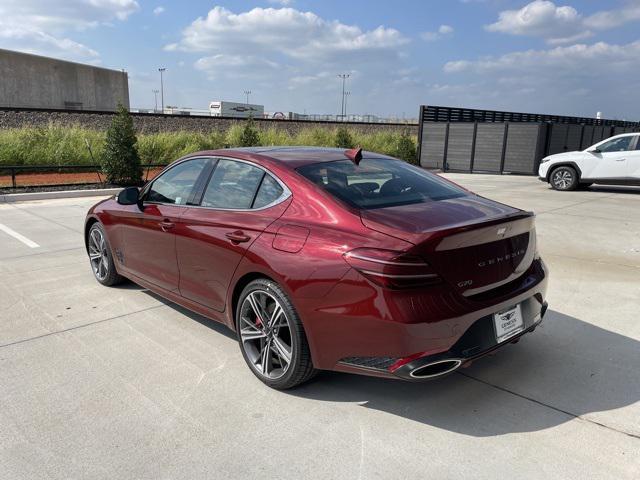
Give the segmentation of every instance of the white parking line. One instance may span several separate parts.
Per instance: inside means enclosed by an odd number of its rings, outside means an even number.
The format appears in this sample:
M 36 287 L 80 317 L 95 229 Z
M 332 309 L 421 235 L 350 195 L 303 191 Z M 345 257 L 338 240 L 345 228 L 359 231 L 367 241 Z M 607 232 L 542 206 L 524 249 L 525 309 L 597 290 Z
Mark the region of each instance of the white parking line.
M 29 239 L 17 232 L 3 224 L 0 224 L 0 229 L 9 235 L 13 237 L 26 245 L 31 248 L 39 248 L 40 246 L 35 242 Z

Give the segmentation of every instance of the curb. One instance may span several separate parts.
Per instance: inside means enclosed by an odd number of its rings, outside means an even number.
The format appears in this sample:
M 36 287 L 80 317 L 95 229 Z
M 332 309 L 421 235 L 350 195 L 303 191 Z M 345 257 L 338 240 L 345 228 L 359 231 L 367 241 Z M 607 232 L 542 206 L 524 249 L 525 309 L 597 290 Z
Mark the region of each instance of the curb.
M 63 191 L 37 192 L 31 193 L 21 193 L 0 195 L 0 203 L 8 203 L 38 200 L 69 198 L 91 197 L 98 196 L 107 196 L 114 195 L 120 192 L 123 188 L 110 188 L 108 189 L 69 190 Z

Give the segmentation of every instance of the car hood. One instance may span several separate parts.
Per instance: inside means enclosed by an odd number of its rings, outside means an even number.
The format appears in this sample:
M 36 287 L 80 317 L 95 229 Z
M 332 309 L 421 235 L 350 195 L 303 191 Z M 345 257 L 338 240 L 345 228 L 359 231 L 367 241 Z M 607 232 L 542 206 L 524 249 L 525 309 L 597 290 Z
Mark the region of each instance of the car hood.
M 576 160 L 581 158 L 584 156 L 584 152 L 580 151 L 569 151 L 571 152 L 566 152 L 550 155 L 546 157 L 553 161 L 561 160 L 564 161 Z

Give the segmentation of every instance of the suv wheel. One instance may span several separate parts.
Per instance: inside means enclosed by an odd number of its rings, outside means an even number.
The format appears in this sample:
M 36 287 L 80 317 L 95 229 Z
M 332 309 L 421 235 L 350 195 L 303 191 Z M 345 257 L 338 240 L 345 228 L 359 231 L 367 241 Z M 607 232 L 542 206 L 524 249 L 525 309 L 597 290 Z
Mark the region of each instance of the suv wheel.
M 560 166 L 552 171 L 550 178 L 550 185 L 556 190 L 564 191 L 575 190 L 579 183 L 578 175 L 575 169 L 570 166 Z
M 296 311 L 286 294 L 278 284 L 266 279 L 257 279 L 248 284 L 241 294 L 236 313 L 236 324 L 241 352 L 252 372 L 264 383 L 273 388 L 283 390 L 298 386 L 313 377 L 316 372 L 312 362 L 308 342 L 301 322 Z

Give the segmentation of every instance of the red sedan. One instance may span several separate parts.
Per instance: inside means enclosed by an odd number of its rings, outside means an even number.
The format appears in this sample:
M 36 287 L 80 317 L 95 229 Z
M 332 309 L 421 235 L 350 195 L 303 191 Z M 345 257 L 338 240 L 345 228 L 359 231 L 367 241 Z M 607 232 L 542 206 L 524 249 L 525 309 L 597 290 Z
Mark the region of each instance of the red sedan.
M 93 274 L 102 285 L 113 285 L 127 278 L 191 310 L 222 323 L 237 332 L 241 352 L 253 373 L 268 386 L 280 389 L 291 388 L 311 378 L 320 369 L 413 380 L 437 378 L 537 328 L 546 310 L 547 270 L 537 251 L 533 214 L 476 195 L 440 177 L 396 159 L 374 153 L 323 148 L 265 147 L 199 152 L 176 161 L 140 190 L 133 186 L 91 208 L 86 218 L 85 239 Z

